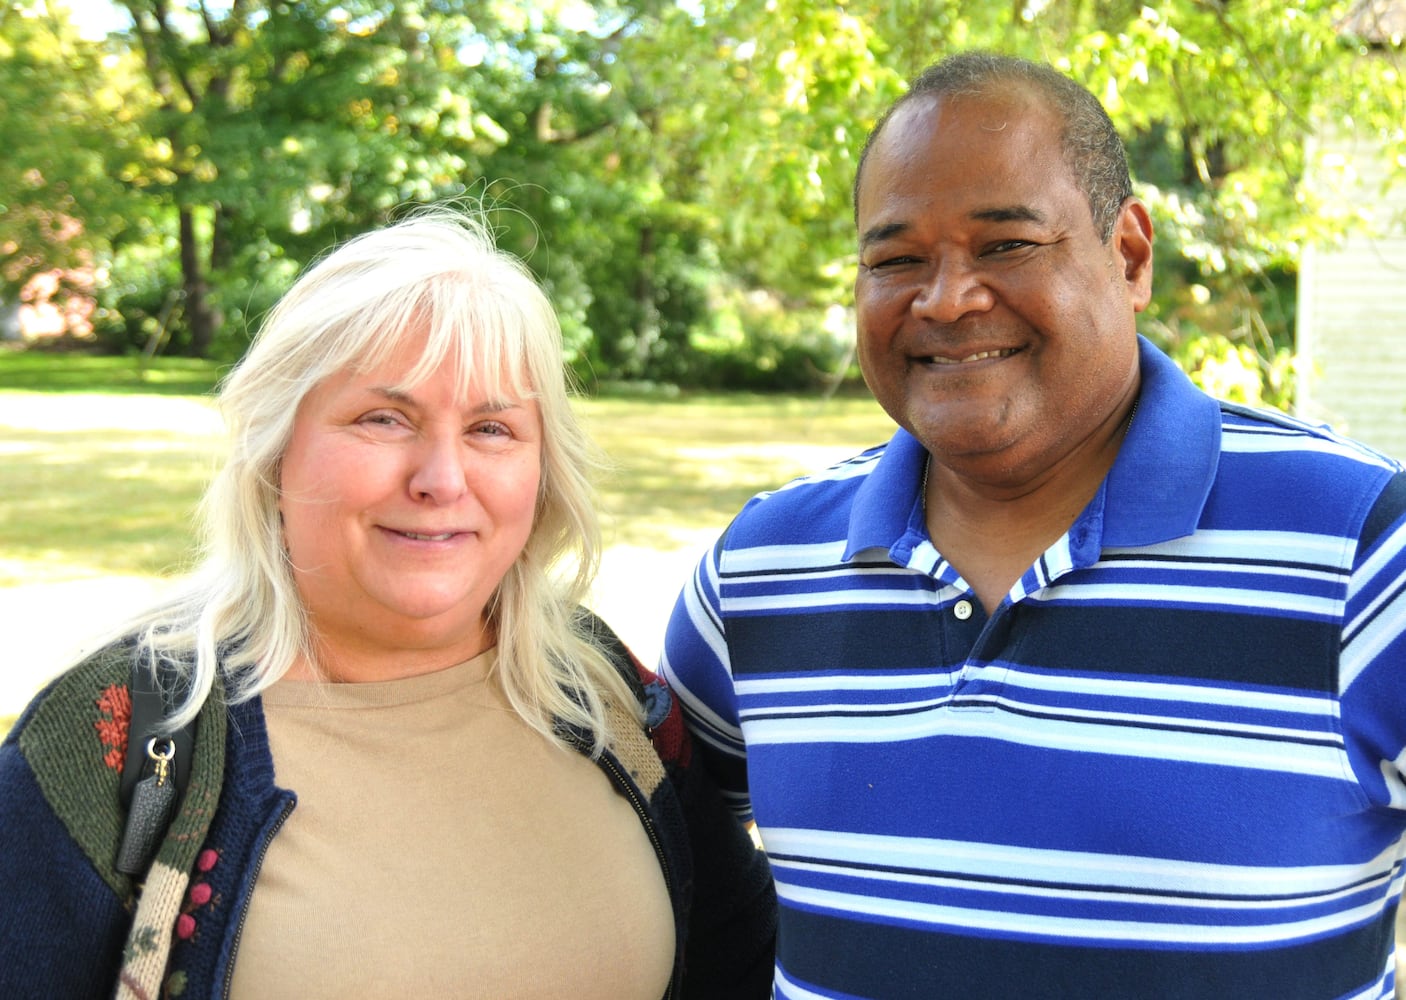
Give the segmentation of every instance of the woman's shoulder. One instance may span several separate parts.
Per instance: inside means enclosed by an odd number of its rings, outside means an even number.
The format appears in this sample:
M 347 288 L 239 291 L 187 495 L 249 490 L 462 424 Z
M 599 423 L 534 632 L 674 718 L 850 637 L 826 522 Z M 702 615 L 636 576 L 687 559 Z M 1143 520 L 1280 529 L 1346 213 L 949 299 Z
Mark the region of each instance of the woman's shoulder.
M 641 708 L 644 724 L 642 730 L 665 767 L 687 767 L 689 754 L 688 738 L 679 707 L 663 679 L 643 664 L 628 646 L 608 624 L 591 610 L 583 607 L 577 611 L 577 624 L 604 653 L 611 664 L 627 685 Z
M 90 726 L 99 746 L 105 747 L 100 757 L 107 757 L 113 746 L 126 743 L 126 727 L 130 720 L 130 677 L 136 639 L 124 637 L 94 651 L 50 681 L 31 701 L 18 718 L 6 742 L 29 743 L 57 738 L 69 742 L 82 743 L 73 737 L 74 727 Z
M 115 845 L 124 821 L 118 794 L 131 720 L 130 667 L 134 646 L 131 640 L 121 640 L 99 649 L 49 683 L 22 713 L 0 749 L 0 785 L 16 784 L 35 789 L 108 884 L 122 896 L 130 889 L 128 880 L 114 870 Z

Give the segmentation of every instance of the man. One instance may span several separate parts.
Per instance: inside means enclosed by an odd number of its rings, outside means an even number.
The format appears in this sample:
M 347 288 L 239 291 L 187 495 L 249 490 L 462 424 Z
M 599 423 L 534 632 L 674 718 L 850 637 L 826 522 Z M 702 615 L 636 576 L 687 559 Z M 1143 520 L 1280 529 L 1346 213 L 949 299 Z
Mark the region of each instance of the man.
M 858 358 L 872 392 L 901 428 L 887 445 L 754 500 L 740 513 L 678 600 L 661 664 L 737 809 L 755 815 L 782 901 L 775 992 L 785 998 L 1386 998 L 1406 820 L 1406 477 L 1394 462 L 1312 426 L 1209 399 L 1135 331 L 1150 296 L 1152 222 L 1131 191 L 1122 145 L 1096 99 L 1051 69 L 1006 58 L 967 53 L 930 68 L 874 129 L 856 178 Z

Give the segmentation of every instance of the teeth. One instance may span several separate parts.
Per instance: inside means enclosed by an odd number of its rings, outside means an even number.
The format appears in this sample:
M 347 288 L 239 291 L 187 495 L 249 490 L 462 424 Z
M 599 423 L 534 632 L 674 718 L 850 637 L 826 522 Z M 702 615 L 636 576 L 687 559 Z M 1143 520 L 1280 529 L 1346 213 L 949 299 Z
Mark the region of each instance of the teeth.
M 927 359 L 932 363 L 939 365 L 947 365 L 960 364 L 993 358 L 1006 357 L 1016 353 L 1015 349 L 1002 349 L 998 350 L 978 352 L 957 360 L 936 356 Z
M 407 537 L 416 540 L 428 540 L 441 541 L 449 539 L 453 536 L 454 532 L 446 532 L 441 534 L 429 535 L 406 531 L 400 533 Z

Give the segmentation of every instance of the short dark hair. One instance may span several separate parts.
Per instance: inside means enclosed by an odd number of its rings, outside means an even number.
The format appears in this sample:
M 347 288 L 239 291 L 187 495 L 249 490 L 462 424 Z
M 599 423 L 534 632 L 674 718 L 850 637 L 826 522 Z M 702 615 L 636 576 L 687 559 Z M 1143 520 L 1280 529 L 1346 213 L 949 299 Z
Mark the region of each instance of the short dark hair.
M 1061 139 L 1064 159 L 1089 203 L 1094 225 L 1105 243 L 1111 238 L 1121 205 L 1133 192 L 1124 146 L 1104 107 L 1086 88 L 1047 65 L 1007 55 L 976 51 L 954 55 L 927 68 L 912 83 L 909 89 L 884 112 L 868 136 L 860 156 L 853 187 L 854 208 L 857 216 L 859 187 L 866 160 L 875 142 L 895 112 L 916 97 L 960 94 L 979 95 L 995 92 L 995 84 L 1015 82 L 1028 85 L 1058 114 L 1063 124 Z

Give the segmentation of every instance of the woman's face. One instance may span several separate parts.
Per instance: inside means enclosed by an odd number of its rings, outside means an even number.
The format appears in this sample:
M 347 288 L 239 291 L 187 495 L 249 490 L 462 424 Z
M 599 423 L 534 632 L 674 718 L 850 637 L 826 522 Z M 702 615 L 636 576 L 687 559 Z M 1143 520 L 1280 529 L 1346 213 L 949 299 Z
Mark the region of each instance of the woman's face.
M 396 389 L 420 355 L 421 344 L 415 339 L 382 366 L 365 373 L 344 371 L 322 382 L 302 399 L 281 464 L 279 507 L 295 580 L 328 670 L 385 678 L 447 667 L 477 654 L 495 642 L 485 623 L 485 606 L 528 540 L 532 528 L 541 474 L 542 427 L 538 405 L 499 386 L 457 384 L 452 363 L 443 365 L 431 378 L 406 392 Z M 384 663 L 386 672 L 367 675 L 367 664 Z

